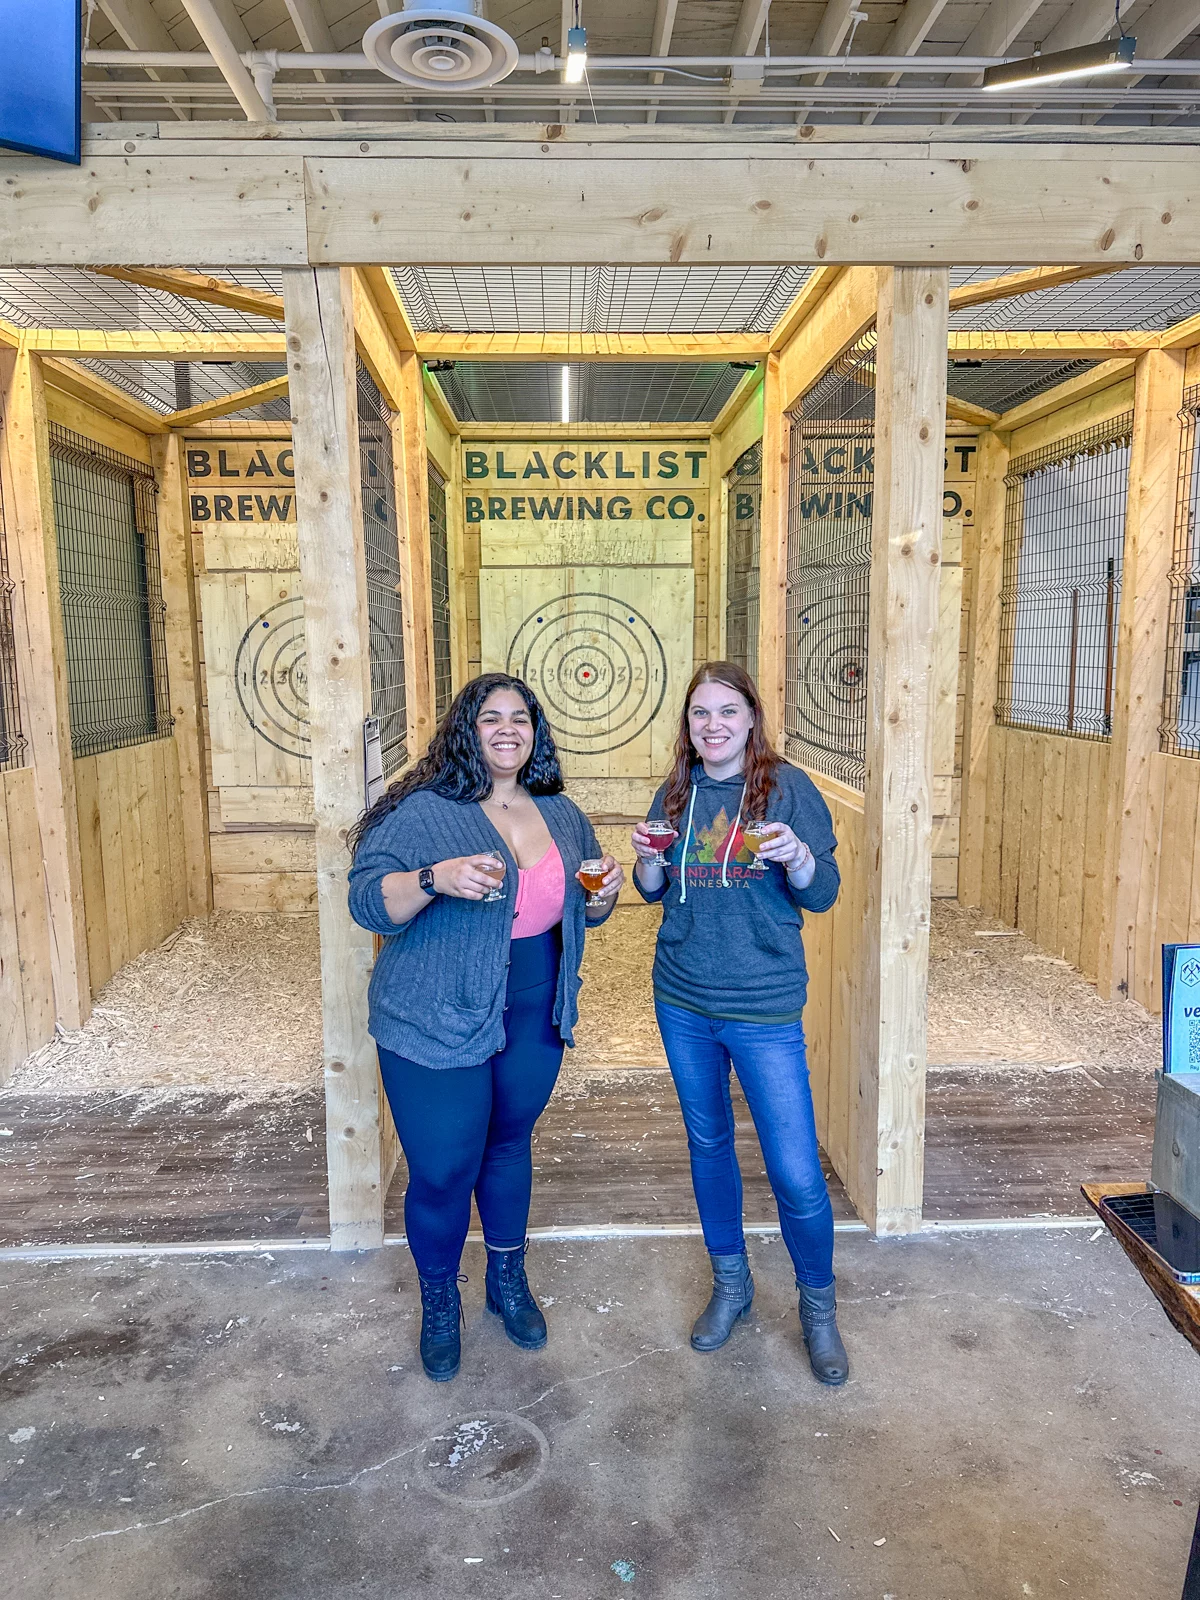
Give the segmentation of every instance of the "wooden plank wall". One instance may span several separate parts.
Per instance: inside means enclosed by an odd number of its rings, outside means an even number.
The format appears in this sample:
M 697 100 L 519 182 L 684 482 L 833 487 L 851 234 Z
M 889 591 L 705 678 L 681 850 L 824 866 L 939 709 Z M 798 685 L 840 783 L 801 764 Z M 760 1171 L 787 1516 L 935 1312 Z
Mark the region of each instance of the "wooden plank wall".
M 0 1085 L 7 1081 L 17 1064 L 54 1036 L 55 1012 L 50 954 L 50 929 L 32 770 L 28 767 L 0 773 Z
M 1200 942 L 1200 758 L 1155 752 L 1150 758 L 1147 826 L 1143 838 L 1141 871 L 1139 875 L 1136 920 L 1137 939 L 1131 997 L 1157 1013 L 1162 1007 L 1160 946 L 1165 943 Z
M 862 798 L 814 773 L 810 773 L 829 805 L 838 844 L 837 855 L 842 881 L 840 895 L 831 911 L 806 918 L 803 938 L 810 980 L 804 1018 L 818 1136 L 836 1171 L 846 1181 L 857 1169 L 856 1120 L 853 1113 L 857 1093 L 859 1045 L 859 997 L 856 992 L 862 947 L 866 881 L 862 866 L 864 819 Z
M 134 957 L 162 942 L 188 915 L 186 866 L 177 745 L 173 736 L 74 761 L 88 951 L 93 993 L 98 993 L 111 976 Z
M 1110 751 L 1109 744 L 995 725 L 989 737 L 983 872 L 983 909 L 1055 955 L 1068 959 L 1090 978 L 1096 979 L 1103 914 L 1103 867 Z

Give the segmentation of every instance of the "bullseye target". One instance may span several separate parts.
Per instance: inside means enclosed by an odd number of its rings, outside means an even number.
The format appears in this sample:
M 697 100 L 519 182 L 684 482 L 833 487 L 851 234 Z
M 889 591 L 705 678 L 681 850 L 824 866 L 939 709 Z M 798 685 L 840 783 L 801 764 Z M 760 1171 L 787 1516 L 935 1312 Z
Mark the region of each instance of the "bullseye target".
M 235 681 L 241 709 L 257 735 L 288 755 L 307 758 L 311 757 L 308 718 L 307 669 L 303 603 L 299 598 L 288 598 L 269 607 L 255 617 L 242 636 L 236 652 Z
M 789 708 L 790 730 L 813 747 L 846 756 L 861 751 L 866 719 L 867 599 L 865 576 L 861 594 L 808 592 L 797 611 L 792 646 L 794 666 L 794 702 Z
M 540 698 L 561 754 L 601 755 L 628 745 L 646 731 L 662 705 L 667 688 L 667 661 L 662 642 L 650 621 L 634 606 L 602 593 L 576 593 L 550 598 L 524 618 L 509 644 L 505 670 L 527 683 Z

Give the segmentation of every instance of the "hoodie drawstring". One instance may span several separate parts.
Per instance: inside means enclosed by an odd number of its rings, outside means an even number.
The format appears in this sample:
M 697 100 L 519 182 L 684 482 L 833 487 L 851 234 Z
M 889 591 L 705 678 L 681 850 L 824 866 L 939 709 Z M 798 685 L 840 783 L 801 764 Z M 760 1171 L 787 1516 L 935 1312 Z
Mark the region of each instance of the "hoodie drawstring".
M 687 852 L 693 829 L 693 819 L 697 788 L 693 780 L 680 861 L 680 903 L 686 902 L 687 894 L 686 866 L 687 862 Z M 733 841 L 738 831 L 745 799 L 746 787 L 744 783 L 734 823 L 728 834 L 722 861 L 721 883 L 724 888 L 729 886 L 727 871 L 729 857 Z

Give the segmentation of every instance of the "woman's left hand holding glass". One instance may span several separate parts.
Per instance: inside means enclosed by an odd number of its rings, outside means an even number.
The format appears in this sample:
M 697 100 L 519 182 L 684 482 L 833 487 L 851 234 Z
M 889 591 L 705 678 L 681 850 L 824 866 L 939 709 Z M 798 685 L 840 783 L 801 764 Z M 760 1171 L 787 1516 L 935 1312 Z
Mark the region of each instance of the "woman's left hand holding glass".
M 797 836 L 789 825 L 781 821 L 768 821 L 764 826 L 771 834 L 758 849 L 757 854 L 761 860 L 776 862 L 784 867 L 793 886 L 800 889 L 806 888 L 812 882 L 816 869 L 815 858 L 805 843 Z

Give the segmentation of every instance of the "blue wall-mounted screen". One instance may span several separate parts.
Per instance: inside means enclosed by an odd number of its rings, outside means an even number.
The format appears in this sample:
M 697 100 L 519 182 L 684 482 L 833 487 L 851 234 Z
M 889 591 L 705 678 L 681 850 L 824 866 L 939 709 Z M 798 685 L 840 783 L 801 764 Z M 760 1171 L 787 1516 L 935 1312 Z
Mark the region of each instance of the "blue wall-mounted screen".
M 0 145 L 78 164 L 80 160 L 80 116 L 81 68 L 79 0 L 0 0 Z

